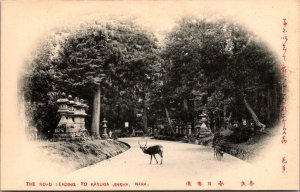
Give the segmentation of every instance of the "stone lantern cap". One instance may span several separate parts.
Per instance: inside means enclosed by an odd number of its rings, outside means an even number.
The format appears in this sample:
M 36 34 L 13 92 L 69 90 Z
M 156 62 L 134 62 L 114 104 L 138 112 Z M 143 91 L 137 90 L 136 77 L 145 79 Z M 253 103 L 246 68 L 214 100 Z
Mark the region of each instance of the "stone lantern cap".
M 199 117 L 207 117 L 209 116 L 205 113 L 203 113 L 199 115 L 201 116 Z
M 62 104 L 67 103 L 69 102 L 67 98 L 60 98 L 56 101 L 58 104 Z
M 74 111 L 73 107 L 75 104 L 76 103 L 72 100 L 72 96 L 70 94 L 68 97 L 69 102 L 66 104 L 71 107 L 69 108 L 68 113 L 72 115 L 73 113 L 74 115 Z
M 69 110 L 64 108 L 62 109 L 58 109 L 58 111 L 56 112 L 61 113 L 69 113 Z
M 77 104 L 73 101 L 69 101 L 68 105 L 71 106 L 73 106 Z
M 82 104 L 82 108 L 83 107 L 87 109 L 88 107 L 88 105 L 86 104 Z
M 86 116 L 87 114 L 86 113 L 81 111 L 75 110 L 74 112 L 74 116 L 80 116 L 78 117 L 82 116 Z M 77 108 L 80 109 L 80 107 Z
M 68 104 L 69 100 L 66 98 L 66 94 L 64 93 L 62 93 L 61 99 L 60 97 L 57 101 L 57 103 L 59 106 L 58 112 L 61 113 L 67 113 L 68 111 L 68 110 L 67 106 L 63 106 L 63 104 Z
M 70 94 L 68 97 L 69 103 L 67 104 L 71 106 L 72 104 L 72 106 L 76 104 L 75 103 L 72 99 L 72 96 Z
M 202 113 L 199 117 L 200 117 L 200 121 L 205 122 L 208 120 L 208 115 L 206 113 Z
M 75 102 L 79 102 L 79 98 L 77 97 L 75 97 L 74 100 Z
M 57 99 L 56 103 L 58 104 L 62 104 L 70 102 L 69 101 L 64 95 L 66 94 L 63 93 L 61 98 Z
M 81 104 L 80 103 L 76 103 L 75 101 L 74 108 L 81 108 Z
M 62 97 L 58 99 L 57 102 L 58 104 L 62 104 L 70 102 L 69 101 L 67 97 L 66 99 L 66 94 L 63 92 L 61 96 Z
M 103 124 L 103 126 L 101 127 L 106 128 L 107 127 L 107 123 L 108 121 L 104 118 L 102 122 Z
M 81 102 L 80 102 L 78 97 L 75 97 L 74 102 L 75 103 L 74 106 L 76 108 L 81 108 L 81 104 L 82 106 Z
M 87 107 L 85 106 L 87 105 L 83 104 L 84 99 L 83 101 L 83 99 L 78 100 L 80 99 L 77 97 L 75 97 L 74 100 L 74 106 L 75 110 L 74 111 L 74 115 L 79 117 L 82 116 L 86 116 L 87 114 L 83 111 L 80 110 Z
M 81 107 L 86 108 L 87 110 L 88 106 L 88 105 L 84 103 L 84 100 L 82 99 L 80 99 Z

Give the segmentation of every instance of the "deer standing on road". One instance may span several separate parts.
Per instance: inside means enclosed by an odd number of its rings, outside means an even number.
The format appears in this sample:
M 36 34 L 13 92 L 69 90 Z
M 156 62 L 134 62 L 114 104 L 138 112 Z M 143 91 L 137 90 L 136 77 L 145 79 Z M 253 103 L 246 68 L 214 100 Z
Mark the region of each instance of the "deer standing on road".
M 214 134 L 213 142 L 214 156 L 214 160 L 215 158 L 220 161 L 221 161 L 222 157 L 223 159 L 224 149 L 223 150 L 222 146 L 220 146 L 221 137 L 220 132 L 219 134 L 218 132 Z
M 214 149 L 214 160 L 215 158 L 220 161 L 221 161 L 221 160 L 223 157 L 224 152 L 221 146 L 215 146 Z
M 150 165 L 152 162 L 152 156 L 154 157 L 158 165 L 158 162 L 155 156 L 155 154 L 156 154 L 160 155 L 161 159 L 161 163 L 159 164 L 162 164 L 163 156 L 163 146 L 159 145 L 155 145 L 153 146 L 147 147 L 147 140 L 145 146 L 141 146 L 138 140 L 138 145 L 139 143 L 140 147 L 145 154 L 149 154 L 151 156 L 150 161 Z

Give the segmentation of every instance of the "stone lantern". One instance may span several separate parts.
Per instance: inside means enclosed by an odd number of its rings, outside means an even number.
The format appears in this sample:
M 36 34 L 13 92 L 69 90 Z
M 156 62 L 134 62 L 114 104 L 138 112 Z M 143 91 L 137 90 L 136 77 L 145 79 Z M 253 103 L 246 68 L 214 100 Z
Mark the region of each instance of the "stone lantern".
M 81 111 L 81 107 L 82 107 L 78 97 L 75 97 L 74 100 L 75 103 L 73 107 L 74 107 L 74 126 L 76 130 L 79 130 L 81 127 L 81 117 L 82 119 L 81 115 L 82 115 Z
M 103 127 L 103 132 L 102 137 L 104 138 L 108 138 L 107 129 L 107 122 L 109 121 L 106 121 L 105 117 L 102 122 L 103 124 L 102 129 Z
M 67 105 L 69 101 L 68 100 L 65 93 L 62 93 L 62 97 L 57 100 L 57 103 L 59 107 L 58 112 L 60 116 L 60 120 L 58 124 L 56 130 L 55 128 L 55 133 L 53 135 L 54 138 L 60 138 L 67 137 L 66 133 L 67 129 L 67 125 L 68 121 L 67 117 L 68 115 L 68 105 Z
M 192 131 L 192 127 L 191 124 L 188 124 L 188 128 L 187 126 L 188 131 L 188 135 L 191 135 L 192 133 L 191 129 Z
M 233 127 L 236 128 L 238 127 L 238 121 L 235 120 L 233 123 Z
M 68 97 L 69 102 L 67 104 L 68 108 L 67 117 L 67 121 L 66 132 L 70 134 L 72 136 L 70 137 L 75 137 L 76 135 L 77 130 L 75 129 L 74 124 L 73 118 L 74 114 L 74 107 L 75 103 L 72 99 L 72 97 L 70 94 Z
M 85 122 L 85 116 L 87 116 L 86 111 L 88 109 L 88 105 L 84 103 L 84 100 L 82 99 L 80 99 L 81 107 L 81 116 L 82 114 L 81 122 L 81 129 L 85 129 L 86 131 Z
M 88 136 L 88 133 L 85 127 L 85 117 L 87 114 L 85 112 L 86 107 L 87 109 L 87 105 L 83 103 L 83 102 L 82 98 L 80 101 L 78 97 L 77 97 L 73 100 L 75 101 L 74 110 L 74 126 L 77 132 L 77 135 L 80 136 Z
M 202 137 L 206 137 L 212 134 L 210 129 L 207 125 L 208 121 L 208 116 L 207 114 L 203 112 L 203 113 L 199 115 L 199 119 L 195 127 L 200 138 Z
M 247 120 L 246 119 L 242 119 L 242 123 L 244 127 L 245 126 L 247 125 Z
M 73 102 L 72 97 L 70 94 L 67 99 L 65 92 L 64 94 L 63 92 L 61 99 L 60 97 L 57 101 L 58 106 L 59 105 L 58 113 L 60 114 L 60 120 L 54 133 L 52 141 L 57 141 L 64 140 L 68 141 L 82 139 L 83 136 L 88 136 L 88 132 L 85 128 L 84 119 L 87 114 L 85 112 L 85 108 L 87 108 L 87 105 L 83 104 L 80 102 L 78 97 L 75 98 Z
M 203 128 L 207 128 L 208 115 L 206 113 L 202 113 L 199 117 L 200 117 L 201 127 Z

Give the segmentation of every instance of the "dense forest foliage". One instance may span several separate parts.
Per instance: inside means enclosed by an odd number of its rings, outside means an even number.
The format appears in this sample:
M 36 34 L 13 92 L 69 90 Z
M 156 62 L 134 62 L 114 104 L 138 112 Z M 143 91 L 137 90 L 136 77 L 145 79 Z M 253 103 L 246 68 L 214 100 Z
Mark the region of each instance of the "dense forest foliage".
M 281 93 L 280 81 L 281 77 L 277 59 L 258 37 L 236 24 L 224 20 L 211 21 L 186 18 L 179 21 L 172 31 L 167 34 L 163 42 L 159 43 L 152 33 L 129 21 L 113 21 L 85 24 L 76 29 L 68 29 L 58 30 L 41 43 L 34 56 L 28 65 L 28 70 L 24 78 L 24 84 L 23 88 L 26 104 L 26 112 L 30 119 L 30 125 L 38 129 L 39 134 L 51 138 L 59 119 L 56 101 L 63 92 L 84 99 L 89 106 L 87 121 L 87 127 L 90 133 L 97 138 L 99 134 L 99 124 L 104 117 L 109 121 L 108 126 L 113 129 L 119 129 L 124 127 L 124 122 L 129 122 L 130 126 L 148 133 L 148 127 L 157 127 L 161 124 L 167 123 L 169 128 L 169 134 L 174 134 L 174 125 L 179 124 L 185 126 L 190 125 L 194 127 L 197 116 L 204 111 L 209 115 L 213 126 L 217 129 L 230 127 L 233 121 L 241 121 L 245 119 L 254 123 L 259 130 L 276 125 L 280 113 Z

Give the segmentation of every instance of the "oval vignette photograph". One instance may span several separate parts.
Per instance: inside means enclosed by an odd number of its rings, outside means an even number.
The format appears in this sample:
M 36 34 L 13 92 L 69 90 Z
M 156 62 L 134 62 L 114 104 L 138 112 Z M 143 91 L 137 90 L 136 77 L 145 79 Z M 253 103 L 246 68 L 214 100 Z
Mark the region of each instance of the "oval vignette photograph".
M 1 1 L 1 190 L 69 190 L 116 191 L 173 190 L 299 190 L 299 15 L 299 1 L 266 1 L 214 0 L 209 3 L 205 1 L 30 1 Z

